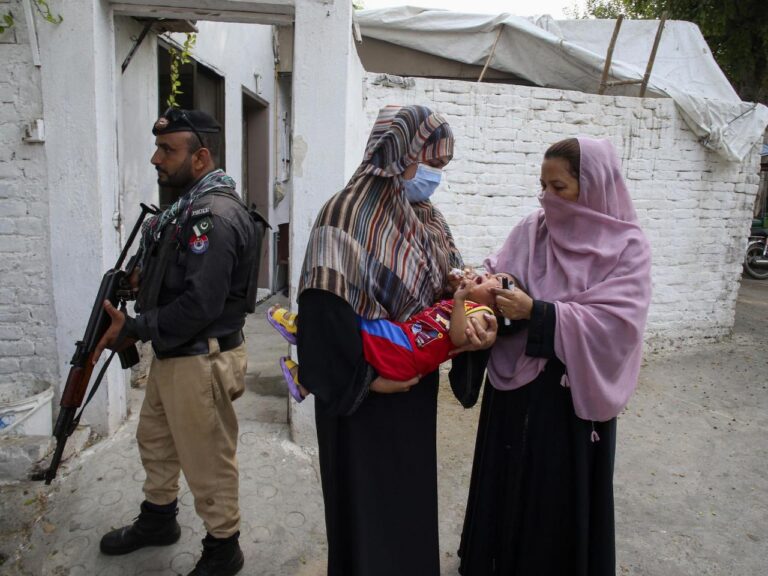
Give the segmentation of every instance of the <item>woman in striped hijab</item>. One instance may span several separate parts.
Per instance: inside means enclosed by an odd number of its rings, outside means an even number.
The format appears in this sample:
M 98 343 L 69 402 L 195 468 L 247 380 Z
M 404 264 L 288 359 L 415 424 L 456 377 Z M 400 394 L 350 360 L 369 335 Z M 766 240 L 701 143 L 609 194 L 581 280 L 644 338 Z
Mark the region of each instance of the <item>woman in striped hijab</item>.
M 401 322 L 442 296 L 450 269 L 462 263 L 443 215 L 428 201 L 410 204 L 403 183 L 415 174 L 420 163 L 441 169 L 453 156 L 453 137 L 445 118 L 421 106 L 395 107 L 383 107 L 371 133 L 363 161 L 345 188 L 325 203 L 312 230 L 300 279 L 298 329 L 299 382 L 314 395 L 328 544 L 328 576 L 439 576 L 436 463 L 437 372 L 403 383 L 381 379 L 364 359 L 357 318 L 390 318 Z

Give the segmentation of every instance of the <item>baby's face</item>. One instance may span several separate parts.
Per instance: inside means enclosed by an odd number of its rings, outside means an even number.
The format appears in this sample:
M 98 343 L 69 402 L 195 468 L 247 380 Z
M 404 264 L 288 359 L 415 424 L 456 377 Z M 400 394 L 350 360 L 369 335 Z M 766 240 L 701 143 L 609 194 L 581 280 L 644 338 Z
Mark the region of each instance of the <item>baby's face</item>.
M 495 310 L 495 295 L 490 291 L 494 288 L 501 288 L 501 281 L 499 277 L 486 273 L 475 275 L 468 280 L 472 283 L 467 299 L 482 305 L 487 306 Z

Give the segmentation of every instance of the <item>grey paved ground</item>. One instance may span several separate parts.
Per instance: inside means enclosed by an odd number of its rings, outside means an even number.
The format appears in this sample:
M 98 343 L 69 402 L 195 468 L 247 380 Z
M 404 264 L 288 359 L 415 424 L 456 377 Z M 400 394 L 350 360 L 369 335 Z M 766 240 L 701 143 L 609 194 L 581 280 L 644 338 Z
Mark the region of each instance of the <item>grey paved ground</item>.
M 768 576 L 768 281 L 742 280 L 733 337 L 730 341 L 676 353 L 658 354 L 646 358 L 637 391 L 625 412 L 619 417 L 615 480 L 617 571 L 618 576 Z M 441 538 L 444 575 L 455 575 L 458 563 L 453 552 L 458 546 L 474 441 L 466 442 L 457 431 L 468 424 L 475 425 L 478 410 L 462 411 L 454 402 L 442 401 L 440 407 L 439 442 Z
M 768 283 L 744 279 L 737 314 L 737 324 L 732 341 L 682 353 L 659 355 L 646 359 L 638 391 L 620 420 L 616 470 L 617 572 L 620 576 L 734 575 L 765 576 L 768 572 L 768 343 L 765 337 L 768 320 Z M 98 553 L 98 538 L 107 530 L 131 521 L 137 512 L 143 475 L 133 437 L 136 421 L 133 415 L 119 433 L 83 452 L 50 489 L 32 482 L 0 487 L 0 574 L 129 576 L 186 574 L 195 563 L 203 532 L 185 485 L 182 491 L 180 521 L 184 529 L 180 543 L 167 548 L 143 550 L 122 558 L 105 558 Z M 243 518 L 242 542 L 247 561 L 243 574 L 271 576 L 323 576 L 325 547 L 319 481 L 311 458 L 288 440 L 285 397 L 275 359 L 288 350 L 257 313 L 248 323 L 251 354 L 247 393 L 236 404 L 241 423 L 240 459 Z M 438 437 L 442 574 L 456 575 L 458 543 L 469 476 L 478 410 L 462 410 L 441 388 Z M 136 414 L 142 391 L 132 391 L 132 405 Z M 262 342 L 261 353 L 253 343 Z
M 183 530 L 180 542 L 172 547 L 145 549 L 123 557 L 107 557 L 99 554 L 98 545 L 101 535 L 112 528 L 130 523 L 137 514 L 144 476 L 134 435 L 143 390 L 131 390 L 132 415 L 117 434 L 80 454 L 74 464 L 68 464 L 50 489 L 31 483 L 5 487 L 0 512 L 0 549 L 7 559 L 0 569 L 0 573 L 51 576 L 121 576 L 146 575 L 167 576 L 189 573 L 199 555 L 204 529 L 194 510 L 192 496 L 182 478 L 179 520 Z M 240 424 L 239 458 L 241 478 L 241 505 L 243 512 L 241 543 L 248 562 L 243 574 L 280 576 L 321 573 L 324 565 L 325 549 L 322 502 L 318 478 L 310 456 L 290 441 L 287 423 L 287 398 L 277 362 L 278 357 L 288 352 L 288 346 L 263 319 L 264 303 L 247 324 L 246 335 L 250 343 L 261 342 L 260 350 L 251 343 L 246 393 L 235 404 Z M 14 513 L 36 521 L 31 525 L 9 517 Z M 276 296 L 270 302 L 283 300 Z

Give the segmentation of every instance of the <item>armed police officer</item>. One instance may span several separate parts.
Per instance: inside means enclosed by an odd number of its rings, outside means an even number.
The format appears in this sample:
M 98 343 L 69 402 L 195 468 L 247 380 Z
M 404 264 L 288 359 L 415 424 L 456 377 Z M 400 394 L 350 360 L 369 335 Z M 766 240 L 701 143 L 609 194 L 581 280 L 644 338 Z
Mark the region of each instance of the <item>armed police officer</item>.
M 232 402 L 244 392 L 246 353 L 242 331 L 246 314 L 254 306 L 261 231 L 235 192 L 235 182 L 216 166 L 221 127 L 211 116 L 200 111 L 170 109 L 154 123 L 156 150 L 151 160 L 157 171 L 159 185 L 179 190 L 180 197 L 168 209 L 148 220 L 143 229 L 139 254 L 137 317 L 131 317 L 104 302 L 113 322 L 100 344 L 96 357 L 106 347 L 119 350 L 136 340 L 151 341 L 154 353 L 137 430 L 137 441 L 146 476 L 139 516 L 133 524 L 104 534 L 100 544 L 101 552 L 110 555 L 125 554 L 146 546 L 174 544 L 181 535 L 176 517 L 179 473 L 182 469 L 194 497 L 195 508 L 207 531 L 200 560 L 189 576 L 237 574 L 245 562 L 238 542 L 240 522 L 238 498 L 239 479 L 236 455 L 238 425 Z

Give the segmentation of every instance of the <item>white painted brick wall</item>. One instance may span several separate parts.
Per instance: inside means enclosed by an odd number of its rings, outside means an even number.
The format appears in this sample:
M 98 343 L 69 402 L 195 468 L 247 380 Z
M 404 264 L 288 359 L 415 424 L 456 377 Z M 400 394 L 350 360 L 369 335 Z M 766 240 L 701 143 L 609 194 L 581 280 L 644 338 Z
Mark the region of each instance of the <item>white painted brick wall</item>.
M 0 381 L 21 383 L 39 380 L 53 382 L 56 377 L 55 321 L 53 312 L 50 267 L 47 176 L 44 145 L 23 143 L 24 125 L 43 117 L 40 72 L 34 65 L 21 2 L 2 3 L 3 12 L 10 8 L 17 22 L 12 36 L 6 33 L 0 46 L 0 279 Z
M 371 74 L 366 79 L 365 106 L 370 128 L 379 108 L 387 104 L 423 104 L 446 115 L 457 139 L 454 159 L 446 169 L 445 178 L 434 199 L 447 218 L 467 264 L 477 266 L 501 244 L 513 226 L 538 206 L 540 162 L 547 147 L 560 139 L 581 135 L 610 138 L 620 155 L 624 173 L 642 225 L 653 247 L 653 295 L 646 338 L 649 348 L 675 347 L 728 336 L 733 324 L 744 247 L 759 179 L 757 149 L 744 164 L 730 163 L 703 148 L 681 118 L 671 100 L 602 96 L 550 89 L 456 81 L 417 79 L 413 89 L 373 85 Z

